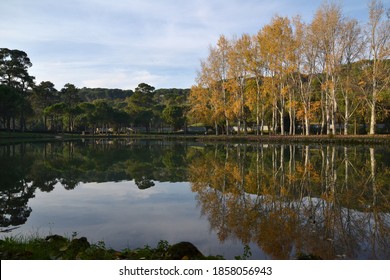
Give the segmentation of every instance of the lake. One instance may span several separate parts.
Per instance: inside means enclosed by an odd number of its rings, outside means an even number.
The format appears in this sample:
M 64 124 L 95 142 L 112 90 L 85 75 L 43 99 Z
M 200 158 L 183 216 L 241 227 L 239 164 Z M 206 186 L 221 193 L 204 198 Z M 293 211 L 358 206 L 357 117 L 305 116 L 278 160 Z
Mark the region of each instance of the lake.
M 205 255 L 222 255 L 229 260 L 242 255 L 247 244 L 250 248 L 252 259 L 294 259 L 299 253 L 316 255 L 324 259 L 390 259 L 390 148 L 386 146 L 288 145 L 264 144 L 206 144 L 202 143 L 130 139 L 97 139 L 90 140 L 23 143 L 0 146 L 0 237 L 13 236 L 45 236 L 51 234 L 85 237 L 92 243 L 103 241 L 107 246 L 117 250 L 157 245 L 160 240 L 166 240 L 171 244 L 183 241 L 190 241 Z

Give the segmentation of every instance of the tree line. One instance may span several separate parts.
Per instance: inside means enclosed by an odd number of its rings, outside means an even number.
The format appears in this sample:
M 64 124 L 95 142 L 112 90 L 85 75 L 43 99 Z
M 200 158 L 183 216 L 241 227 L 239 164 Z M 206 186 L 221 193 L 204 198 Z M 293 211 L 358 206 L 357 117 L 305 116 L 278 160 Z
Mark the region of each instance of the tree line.
M 325 1 L 317 10 L 311 22 L 306 23 L 298 16 L 292 18 L 276 16 L 255 35 L 243 34 L 238 38 L 229 39 L 221 35 L 216 45 L 210 47 L 208 57 L 202 61 L 196 79 L 196 84 L 190 89 L 157 89 L 145 83 L 140 83 L 135 90 L 78 88 L 70 82 L 58 91 L 52 82 L 46 80 L 37 85 L 27 70 L 33 65 L 25 51 L 0 48 L 0 129 L 25 131 L 80 132 L 84 131 L 89 133 L 113 131 L 122 133 L 136 129 L 146 131 L 186 130 L 187 124 L 201 123 L 205 126 L 213 126 L 216 133 L 247 133 L 251 131 L 256 133 L 303 134 L 319 133 L 323 134 L 376 133 L 379 121 L 383 133 L 390 132 L 390 96 L 389 85 L 390 73 L 389 46 L 390 14 L 381 1 L 372 0 L 369 5 L 369 21 L 365 26 L 357 20 L 345 17 L 340 6 Z
M 215 127 L 216 132 L 230 133 L 232 125 L 240 132 L 247 133 L 250 126 L 259 134 L 267 132 L 293 135 L 298 132 L 308 135 L 313 132 L 330 134 L 358 132 L 356 128 L 358 124 L 368 125 L 368 134 L 375 134 L 378 121 L 389 124 L 390 100 L 389 82 L 390 72 L 389 54 L 390 14 L 381 1 L 373 0 L 368 4 L 369 18 L 367 25 L 361 24 L 358 20 L 344 16 L 341 7 L 335 3 L 325 2 L 317 9 L 311 22 L 306 23 L 298 16 L 292 18 L 278 16 L 274 16 L 269 24 L 262 27 L 256 35 L 243 34 L 239 37 L 229 39 L 221 35 L 216 45 L 210 47 L 208 57 L 201 61 L 195 84 L 192 88 L 189 99 L 191 117 Z
M 185 102 L 189 93 L 189 89 L 157 89 L 145 83 L 139 84 L 135 91 L 130 90 L 95 88 L 83 88 L 79 89 L 74 85 L 70 83 L 65 84 L 61 90 L 57 90 L 52 82 L 44 81 L 35 85 L 35 77 L 31 76 L 28 71 L 32 64 L 28 56 L 24 51 L 0 48 L 0 129 L 24 131 L 44 131 L 78 133 L 83 131 L 91 133 L 100 132 L 130 132 L 126 129 L 142 127 L 144 131 L 157 130 L 167 126 L 177 129 L 182 127 L 185 121 L 186 106 Z

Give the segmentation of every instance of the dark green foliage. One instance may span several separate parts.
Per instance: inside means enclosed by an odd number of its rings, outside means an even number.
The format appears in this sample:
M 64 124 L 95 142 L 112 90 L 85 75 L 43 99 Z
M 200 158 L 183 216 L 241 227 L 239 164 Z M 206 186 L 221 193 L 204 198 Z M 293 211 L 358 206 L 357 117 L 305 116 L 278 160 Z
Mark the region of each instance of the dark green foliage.
M 28 68 L 32 66 L 32 64 L 26 53 L 22 51 L 18 50 L 12 50 L 5 48 L 0 48 L 0 84 L 3 84 L 16 90 L 19 94 L 21 98 L 18 101 L 19 112 L 20 112 L 19 116 L 15 116 L 9 117 L 13 119 L 13 127 L 15 127 L 15 121 L 16 117 L 20 118 L 19 119 L 19 126 L 22 131 L 24 131 L 26 124 L 26 118 L 32 114 L 32 110 L 30 102 L 28 98 L 29 96 L 29 91 L 34 85 L 34 77 L 29 75 Z M 7 128 L 9 129 L 9 125 Z
M 154 90 L 155 88 L 142 82 L 135 90 L 133 95 L 127 99 L 128 105 L 127 110 L 130 115 L 135 126 L 140 126 L 145 127 L 145 131 L 149 131 L 152 122 L 156 115 L 153 109 L 157 105 L 153 98 L 154 96 Z
M 15 120 L 15 118 L 19 116 L 21 112 L 23 102 L 23 98 L 19 91 L 9 86 L 4 85 L 0 85 L 0 120 L 4 128 L 11 130 L 11 120 Z
M 115 100 L 124 100 L 129 97 L 133 94 L 132 90 L 113 89 L 101 88 L 87 88 L 83 87 L 85 88 L 80 89 L 79 93 L 82 100 L 86 102 L 91 102 L 98 99 L 103 99 L 112 101 Z
M 155 99 L 156 99 L 158 103 L 163 104 L 166 106 L 170 106 L 174 105 L 179 106 L 186 104 L 190 91 L 190 89 L 181 89 L 173 88 L 171 89 L 157 89 L 155 92 Z
M 167 106 L 162 113 L 163 118 L 166 123 L 172 125 L 175 131 L 183 127 L 185 123 L 185 117 L 183 107 L 175 106 Z
M 32 106 L 34 111 L 35 128 L 41 130 L 47 130 L 47 115 L 44 114 L 44 110 L 48 107 L 58 102 L 59 102 L 59 96 L 58 92 L 55 88 L 53 83 L 49 81 L 45 81 L 34 87 L 30 100 Z
M 166 106 L 182 106 L 186 101 L 190 90 L 174 89 L 160 89 L 156 92 L 154 87 L 145 83 L 139 84 L 135 91 L 130 90 L 99 88 L 85 88 L 79 89 L 69 82 L 58 92 L 53 83 L 49 81 L 43 81 L 38 85 L 34 85 L 34 77 L 29 75 L 28 69 L 32 64 L 26 53 L 19 50 L 12 50 L 0 47 L 0 128 L 21 130 L 63 132 L 79 133 L 83 132 L 92 133 L 124 133 L 129 132 L 129 127 L 143 127 L 148 132 L 151 127 L 155 130 L 164 126 L 162 113 Z
M 11 87 L 24 91 L 28 88 L 33 87 L 33 83 L 34 77 L 28 74 L 28 68 L 32 66 L 30 59 L 24 51 L 17 50 L 13 50 L 6 48 L 0 48 L 0 84 L 5 84 Z

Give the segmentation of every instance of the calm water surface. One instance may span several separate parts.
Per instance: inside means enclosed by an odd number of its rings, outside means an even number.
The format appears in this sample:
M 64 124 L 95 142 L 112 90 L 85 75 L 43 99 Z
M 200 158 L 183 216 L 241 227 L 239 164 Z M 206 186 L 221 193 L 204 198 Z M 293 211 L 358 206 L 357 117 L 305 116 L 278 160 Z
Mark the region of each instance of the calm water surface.
M 0 236 L 37 235 L 55 234 L 85 236 L 92 242 L 104 241 L 107 246 L 118 250 L 157 245 L 159 240 L 167 240 L 171 244 L 182 241 L 191 241 L 205 254 L 220 255 L 230 259 L 243 254 L 245 244 L 250 246 L 253 259 L 293 259 L 298 253 L 312 254 L 328 259 L 390 259 L 390 148 L 382 146 L 342 146 L 247 144 L 210 144 L 131 140 L 89 140 L 87 141 L 28 143 L 0 146 Z

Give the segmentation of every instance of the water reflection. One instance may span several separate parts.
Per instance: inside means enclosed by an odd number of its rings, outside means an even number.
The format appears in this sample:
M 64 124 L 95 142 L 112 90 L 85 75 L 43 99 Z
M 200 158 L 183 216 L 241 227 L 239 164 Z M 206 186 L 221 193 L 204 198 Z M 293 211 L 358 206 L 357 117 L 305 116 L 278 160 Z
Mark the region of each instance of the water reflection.
M 244 244 L 251 244 L 253 251 L 260 251 L 261 255 L 276 259 L 292 259 L 299 253 L 313 254 L 326 259 L 346 258 L 351 259 L 390 259 L 390 150 L 385 147 L 342 146 L 256 145 L 235 144 L 217 145 L 153 141 L 100 140 L 88 141 L 29 143 L 0 146 L 0 230 L 5 231 L 25 224 L 34 209 L 29 206 L 29 201 L 33 200 L 37 190 L 48 193 L 59 187 L 69 191 L 77 189 L 79 185 L 94 182 L 122 182 L 133 181 L 144 193 L 159 187 L 161 182 L 190 182 L 192 192 L 196 195 L 196 202 L 201 214 L 208 222 L 210 229 L 222 244 L 234 241 Z
M 203 215 L 208 217 L 211 227 L 218 232 L 221 241 L 234 237 L 244 243 L 254 242 L 265 252 L 276 259 L 288 259 L 294 257 L 297 252 L 316 255 L 328 259 L 343 258 L 386 259 L 390 258 L 390 207 L 389 154 L 380 149 L 359 147 L 311 146 L 274 146 L 260 145 L 254 146 L 237 145 L 209 147 L 189 165 L 192 190 L 198 194 L 197 198 Z
M 51 192 L 57 184 L 62 185 L 67 190 L 73 190 L 82 182 L 116 182 L 126 180 L 134 180 L 139 189 L 146 189 L 154 186 L 154 181 L 162 181 L 177 182 L 186 180 L 185 162 L 186 146 L 173 143 L 154 142 L 153 144 L 143 141 L 135 143 L 127 140 L 119 141 L 99 140 L 87 142 L 83 141 L 32 143 L 26 143 L 0 146 L 0 207 L 1 211 L 0 220 L 0 227 L 4 228 L 25 224 L 32 210 L 28 205 L 28 201 L 33 197 L 37 188 L 43 192 Z

